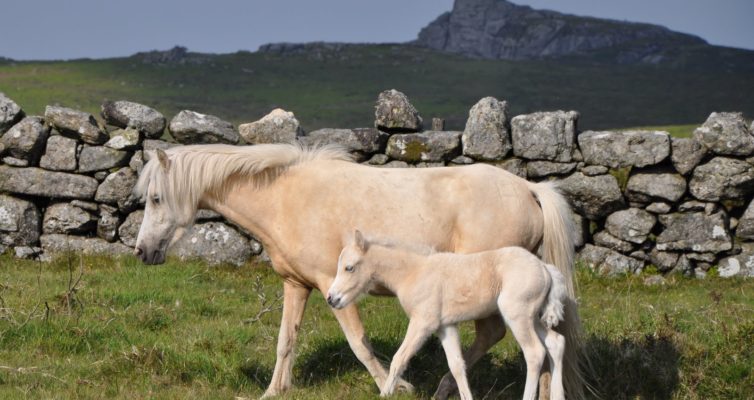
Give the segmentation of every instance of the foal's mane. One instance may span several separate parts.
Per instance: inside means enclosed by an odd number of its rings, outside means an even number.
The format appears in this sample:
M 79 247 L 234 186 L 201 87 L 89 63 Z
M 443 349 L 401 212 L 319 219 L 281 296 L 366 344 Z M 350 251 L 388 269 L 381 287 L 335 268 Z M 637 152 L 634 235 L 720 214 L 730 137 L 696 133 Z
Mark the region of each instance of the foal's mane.
M 319 160 L 333 160 L 352 161 L 352 157 L 340 146 L 303 147 L 297 144 L 265 144 L 246 146 L 236 146 L 219 144 L 178 146 L 165 150 L 171 164 L 166 173 L 155 155 L 144 167 L 133 191 L 142 198 L 146 196 L 149 186 L 153 181 L 156 193 L 160 194 L 162 202 L 168 206 L 181 224 L 188 224 L 193 219 L 201 196 L 207 193 L 220 199 L 229 188 L 230 177 L 242 177 L 253 184 L 260 186 L 270 183 L 292 166 Z

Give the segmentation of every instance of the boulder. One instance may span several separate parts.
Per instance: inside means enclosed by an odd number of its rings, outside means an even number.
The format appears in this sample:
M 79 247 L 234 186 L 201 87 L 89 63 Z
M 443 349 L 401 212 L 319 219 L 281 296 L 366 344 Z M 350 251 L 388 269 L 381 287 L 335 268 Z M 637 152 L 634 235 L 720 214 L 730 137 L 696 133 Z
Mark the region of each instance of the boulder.
M 629 201 L 644 203 L 655 201 L 667 201 L 671 203 L 677 202 L 684 194 L 686 190 L 686 181 L 681 175 L 659 171 L 646 171 L 632 174 L 629 179 L 627 185 L 627 197 Z
M 636 273 L 642 271 L 644 264 L 642 261 L 626 256 L 607 248 L 587 244 L 578 254 L 577 258 L 589 268 L 601 274 L 611 276 L 616 276 L 631 273 Z
M 519 177 L 526 179 L 527 177 L 527 172 L 526 163 L 524 160 L 517 158 L 509 158 L 502 161 L 492 163 L 492 164 L 513 174 Z
M 594 165 L 588 165 L 590 166 L 585 166 L 579 170 L 585 175 L 588 176 L 594 176 L 607 174 L 609 172 L 609 168 L 605 167 L 606 166 Z
M 366 160 L 366 164 L 371 165 L 375 165 L 377 166 L 386 164 L 389 160 L 388 156 L 384 154 L 378 153 L 379 154 L 374 154 L 367 162 Z
M 296 139 L 304 134 L 303 130 L 295 116 L 294 113 L 277 108 L 257 121 L 240 125 L 239 130 L 241 136 L 247 143 L 252 144 L 287 143 L 294 143 Z
M 138 178 L 137 174 L 130 167 L 125 167 L 108 175 L 105 179 L 99 186 L 95 195 L 95 201 L 102 203 L 107 203 L 113 205 L 117 205 L 122 212 L 128 212 L 138 204 L 138 198 L 134 195 L 133 190 Z
M 535 179 L 555 175 L 568 175 L 576 169 L 577 163 L 562 163 L 547 161 L 529 161 L 526 165 L 527 174 L 528 178 Z
M 706 201 L 717 201 L 729 199 L 741 199 L 754 191 L 754 167 L 750 164 L 744 161 L 736 159 L 724 157 L 715 157 L 710 161 L 695 168 L 689 183 L 689 191 L 695 198 Z
M 56 233 L 65 234 L 81 234 L 89 232 L 95 228 L 97 220 L 92 214 L 85 210 L 68 203 L 59 203 L 48 206 L 44 214 L 43 225 L 43 232 L 46 234 Z
M 182 110 L 170 121 L 169 128 L 170 134 L 178 143 L 185 144 L 216 143 L 236 144 L 240 141 L 240 137 L 233 127 L 231 123 L 223 120 L 215 116 L 203 114 L 187 110 Z
M 166 119 L 162 114 L 150 107 L 129 101 L 107 101 L 101 105 L 101 115 L 108 124 L 122 128 L 132 128 L 143 133 L 148 138 L 152 138 L 156 139 L 161 137 L 166 125 Z
M 611 214 L 607 218 L 605 227 L 609 233 L 619 239 L 633 243 L 640 244 L 645 242 L 649 234 L 656 223 L 656 217 L 647 211 L 635 208 L 624 209 Z
M 679 253 L 666 252 L 658 250 L 655 248 L 649 253 L 650 262 L 657 267 L 658 271 L 663 272 L 669 271 L 675 267 L 678 263 L 679 257 Z
M 743 277 L 750 278 L 754 277 L 754 243 L 741 243 L 742 250 L 740 254 L 724 258 L 718 264 L 718 272 L 721 277 Z
M 585 218 L 572 210 L 570 210 L 571 221 L 574 229 L 574 233 L 572 238 L 574 247 L 579 248 L 583 246 L 586 242 L 589 232 L 589 221 Z
M 631 253 L 634 249 L 634 245 L 626 241 L 620 239 L 612 235 L 606 231 L 600 231 L 593 235 L 593 242 L 595 245 L 611 249 L 617 251 L 621 253 L 627 254 Z
M 59 234 L 45 234 L 40 237 L 41 247 L 47 255 L 59 253 L 71 252 L 87 254 L 127 255 L 132 253 L 132 249 L 120 243 L 110 243 L 100 238 L 86 238 L 78 236 Z
M 375 108 L 375 126 L 377 129 L 391 133 L 408 132 L 418 132 L 422 130 L 422 125 L 423 121 L 418 112 L 410 102 L 406 95 L 394 89 L 384 91 L 379 94 Z
M 77 141 L 60 135 L 50 136 L 47 142 L 46 149 L 44 154 L 41 158 L 39 164 L 43 169 L 58 171 L 75 171 L 77 167 Z
M 652 213 L 657 214 L 667 214 L 671 209 L 672 208 L 670 204 L 662 202 L 653 202 L 646 207 L 646 210 Z
M 508 108 L 507 102 L 498 100 L 493 97 L 484 97 L 471 108 L 462 137 L 463 154 L 478 160 L 494 160 L 503 159 L 512 148 L 509 131 Z
M 27 167 L 31 164 L 28 160 L 24 159 L 20 159 L 13 157 L 7 156 L 9 157 L 3 157 L 1 161 L 5 164 L 8 165 L 18 167 Z
M 587 164 L 601 165 L 613 168 L 636 167 L 643 167 L 660 163 L 670 155 L 670 137 L 667 132 L 653 131 L 625 131 L 621 132 L 605 131 L 587 131 L 578 136 L 579 147 Z
M 134 247 L 137 239 L 141 224 L 144 217 L 144 210 L 137 210 L 128 215 L 125 220 L 118 229 L 118 235 L 123 243 L 130 247 Z
M 2 194 L 0 194 L 0 245 L 13 246 L 31 246 L 36 245 L 39 239 L 41 224 L 41 214 L 36 206 L 31 202 Z
M 0 165 L 0 191 L 5 191 L 15 193 L 44 197 L 88 200 L 94 198 L 98 185 L 97 180 L 91 177 L 60 172 L 52 172 L 37 168 L 16 168 Z
M 44 149 L 49 132 L 48 128 L 44 126 L 44 121 L 39 117 L 26 117 L 8 130 L 0 139 L 0 142 L 5 146 L 4 154 L 9 155 L 15 158 L 27 161 L 31 165 L 37 165 L 40 157 Z
M 719 253 L 732 249 L 732 239 L 728 231 L 728 224 L 724 213 L 720 212 L 711 215 L 701 212 L 691 212 L 687 213 L 675 213 L 659 216 L 660 223 L 665 227 L 656 240 L 656 248 L 660 251 L 670 250 Z
M 128 166 L 138 174 L 140 174 L 142 170 L 145 163 L 144 156 L 144 152 L 140 150 L 141 151 L 136 151 L 129 161 Z
M 109 242 L 114 242 L 117 237 L 118 229 L 120 222 L 120 216 L 117 208 L 104 204 L 100 204 L 98 208 L 99 210 L 99 218 L 97 222 L 97 228 L 96 230 L 97 236 Z
M 749 204 L 741 217 L 738 222 L 738 225 L 736 229 L 736 237 L 740 239 L 754 240 L 754 200 L 749 203 Z
M 17 122 L 25 115 L 20 106 L 11 99 L 7 97 L 4 93 L 0 92 L 0 135 L 9 129 Z
M 698 127 L 694 132 L 694 138 L 712 153 L 717 155 L 748 156 L 754 154 L 754 135 L 749 130 L 746 124 L 746 121 L 741 113 L 712 113 L 702 126 Z
M 363 160 L 372 154 L 384 151 L 389 135 L 374 128 L 338 129 L 325 128 L 310 132 L 305 136 L 299 137 L 299 142 L 306 146 L 313 147 L 328 145 L 339 145 L 351 153 L 355 154 L 359 160 Z
M 141 136 L 139 131 L 133 128 L 127 128 L 123 129 L 119 129 L 111 133 L 111 139 L 107 141 L 104 146 L 116 150 L 133 150 L 139 147 L 141 140 Z
M 83 173 L 101 171 L 123 166 L 127 165 L 132 154 L 126 151 L 116 150 L 102 146 L 84 146 L 79 157 L 78 171 Z
M 602 175 L 590 177 L 586 176 L 580 172 L 577 172 L 560 181 L 559 187 L 565 196 L 570 200 L 572 205 L 583 215 L 592 220 L 598 220 L 616 211 L 625 207 L 625 203 L 616 179 L 611 175 Z
M 511 124 L 511 131 L 513 151 L 515 156 L 533 160 L 546 160 L 562 162 L 568 162 L 572 161 L 574 150 L 575 137 L 577 130 L 578 113 L 574 111 L 556 111 L 554 112 L 541 112 L 513 117 Z
M 393 159 L 414 163 L 422 161 L 429 162 L 433 162 L 450 160 L 459 155 L 460 149 L 460 140 L 461 132 L 451 131 L 426 131 L 421 133 L 405 134 L 398 134 L 392 135 L 388 141 L 386 154 Z
M 14 254 L 15 258 L 33 260 L 38 259 L 39 255 L 42 253 L 42 249 L 40 247 L 24 246 L 18 246 L 14 248 Z
M 251 257 L 251 248 L 248 240 L 233 228 L 221 222 L 208 222 L 206 223 L 196 224 L 176 243 L 172 246 L 170 253 L 182 259 L 200 258 L 211 264 L 229 263 L 241 266 Z
M 673 137 L 671 140 L 671 161 L 676 170 L 683 175 L 685 175 L 692 171 L 704 158 L 707 154 L 707 148 L 693 138 L 677 138 Z
M 102 130 L 96 120 L 91 114 L 69 108 L 54 106 L 47 106 L 45 110 L 45 121 L 63 134 L 83 141 L 88 144 L 97 145 L 103 144 L 109 140 L 109 136 Z

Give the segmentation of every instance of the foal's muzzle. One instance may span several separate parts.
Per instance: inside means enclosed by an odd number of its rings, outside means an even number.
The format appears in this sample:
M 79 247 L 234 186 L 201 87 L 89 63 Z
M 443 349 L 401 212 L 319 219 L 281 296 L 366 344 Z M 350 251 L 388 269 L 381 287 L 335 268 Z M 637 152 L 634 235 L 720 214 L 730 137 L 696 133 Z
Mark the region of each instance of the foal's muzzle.
M 332 294 L 328 294 L 326 301 L 332 308 L 339 309 L 343 307 L 342 302 L 342 296 L 333 296 Z
M 162 264 L 165 260 L 165 254 L 162 250 L 157 249 L 150 251 L 145 249 L 141 247 L 135 247 L 134 253 L 144 264 L 149 265 Z

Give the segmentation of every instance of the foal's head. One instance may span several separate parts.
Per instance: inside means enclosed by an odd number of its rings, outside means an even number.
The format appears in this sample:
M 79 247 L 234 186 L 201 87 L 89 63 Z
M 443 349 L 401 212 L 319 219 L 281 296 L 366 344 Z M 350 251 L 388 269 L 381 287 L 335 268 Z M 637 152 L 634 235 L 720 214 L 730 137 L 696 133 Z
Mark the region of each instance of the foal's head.
M 369 248 L 369 244 L 360 231 L 356 230 L 353 236 L 342 250 L 339 257 L 336 276 L 328 292 L 327 299 L 328 304 L 333 307 L 339 309 L 348 305 L 369 289 L 371 282 L 374 268 L 365 257 Z

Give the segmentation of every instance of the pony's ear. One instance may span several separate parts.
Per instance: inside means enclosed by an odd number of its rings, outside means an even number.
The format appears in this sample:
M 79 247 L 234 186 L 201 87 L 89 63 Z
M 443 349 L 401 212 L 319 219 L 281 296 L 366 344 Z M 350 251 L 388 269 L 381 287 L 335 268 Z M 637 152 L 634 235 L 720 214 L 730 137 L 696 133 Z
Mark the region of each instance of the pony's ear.
M 169 170 L 171 163 L 169 158 L 165 152 L 161 149 L 156 149 L 156 154 L 159 161 L 165 172 Z
M 356 229 L 354 233 L 354 240 L 357 247 L 363 252 L 367 250 L 368 244 L 360 230 Z

